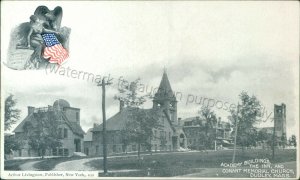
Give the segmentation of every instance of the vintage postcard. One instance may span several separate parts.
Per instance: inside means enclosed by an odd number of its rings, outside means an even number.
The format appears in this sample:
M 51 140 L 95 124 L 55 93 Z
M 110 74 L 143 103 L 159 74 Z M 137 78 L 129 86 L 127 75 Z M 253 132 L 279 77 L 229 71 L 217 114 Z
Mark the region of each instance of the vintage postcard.
M 1 1 L 1 179 L 156 179 L 169 178 L 174 179 L 299 179 L 299 3 L 295 1 L 101 1 Z

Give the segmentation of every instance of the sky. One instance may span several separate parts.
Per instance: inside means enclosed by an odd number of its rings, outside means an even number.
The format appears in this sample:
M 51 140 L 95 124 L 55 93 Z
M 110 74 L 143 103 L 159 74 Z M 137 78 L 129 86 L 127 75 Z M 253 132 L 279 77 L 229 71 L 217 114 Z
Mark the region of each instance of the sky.
M 287 109 L 287 130 L 288 136 L 299 133 L 299 4 L 295 2 L 255 2 L 251 1 L 243 2 L 197 2 L 191 1 L 181 2 L 177 1 L 171 2 L 160 1 L 150 2 L 97 2 L 93 1 L 81 2 L 77 1 L 69 2 L 26 2 L 4 1 L 1 5 L 1 63 L 6 62 L 11 30 L 21 23 L 28 22 L 36 7 L 40 5 L 45 5 L 52 9 L 60 5 L 63 9 L 62 25 L 71 28 L 70 41 L 70 56 L 68 61 L 63 67 L 68 68 L 77 72 L 81 71 L 101 76 L 111 76 L 113 84 L 107 88 L 107 118 L 118 112 L 119 104 L 113 97 L 117 94 L 118 78 L 122 78 L 132 82 L 139 77 L 142 83 L 148 88 L 147 93 L 159 85 L 165 67 L 173 90 L 182 94 L 178 101 L 178 117 L 184 118 L 196 116 L 201 105 L 195 103 L 196 99 L 207 98 L 223 104 L 238 104 L 238 95 L 244 90 L 250 95 L 255 95 L 260 101 L 269 117 L 266 122 L 256 125 L 260 127 L 272 126 L 274 104 L 286 103 Z M 50 105 L 57 99 L 65 99 L 74 107 L 81 108 L 81 125 L 86 132 L 95 123 L 102 123 L 101 98 L 101 88 L 92 81 L 80 78 L 75 78 L 48 70 L 24 71 L 11 70 L 1 65 L 2 97 L 7 97 L 11 92 L 18 101 L 17 108 L 22 109 L 20 122 L 27 116 L 27 106 L 42 107 Z M 227 121 L 228 111 L 214 106 L 213 109 L 222 120 Z M 150 99 L 142 107 L 151 108 L 152 104 Z

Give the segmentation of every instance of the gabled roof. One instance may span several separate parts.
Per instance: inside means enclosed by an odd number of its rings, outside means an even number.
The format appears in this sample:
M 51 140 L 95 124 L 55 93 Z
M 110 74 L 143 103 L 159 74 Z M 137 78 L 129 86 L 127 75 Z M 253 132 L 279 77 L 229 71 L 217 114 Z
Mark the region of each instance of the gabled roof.
M 128 108 L 124 108 L 124 109 L 113 116 L 106 121 L 106 128 L 108 131 L 121 130 L 125 128 L 128 121 L 130 121 L 132 113 L 134 113 L 137 108 L 133 108 L 127 107 Z M 140 109 L 138 110 L 143 111 L 154 118 L 160 118 L 158 117 L 166 114 L 161 110 L 147 109 Z M 94 127 L 92 131 L 94 132 L 103 130 L 103 124 L 101 124 L 95 127 Z M 173 128 L 172 124 L 167 116 L 168 121 L 170 124 L 172 128 Z
M 25 117 L 25 119 L 12 131 L 16 133 L 17 132 L 21 132 L 25 131 L 23 129 L 23 125 L 28 121 L 30 121 L 34 127 L 35 125 L 36 127 L 36 123 L 37 124 L 35 119 L 33 117 L 33 113 L 30 114 Z
M 55 111 L 57 113 L 54 113 L 55 117 L 55 119 L 60 119 L 68 125 L 73 133 L 79 135 L 79 136 L 83 136 L 85 133 L 82 129 L 80 125 L 75 122 L 71 122 L 64 114 L 63 112 L 59 111 Z M 31 113 L 15 128 L 13 132 L 22 132 L 24 131 L 23 127 L 26 122 L 31 122 L 31 123 L 35 128 L 37 125 L 37 120 L 33 113 Z M 44 113 L 49 113 L 54 111 L 46 111 L 48 112 L 41 112 Z

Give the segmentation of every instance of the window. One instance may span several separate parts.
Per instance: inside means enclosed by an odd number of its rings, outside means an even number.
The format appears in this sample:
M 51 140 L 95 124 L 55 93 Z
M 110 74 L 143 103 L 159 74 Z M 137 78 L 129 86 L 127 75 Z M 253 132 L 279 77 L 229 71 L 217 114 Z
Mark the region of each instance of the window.
M 169 132 L 169 139 L 171 142 L 171 132 Z
M 113 147 L 113 151 L 115 154 L 116 150 L 116 145 L 114 143 Z
M 84 151 L 86 155 L 89 155 L 89 148 L 85 147 Z
M 64 151 L 63 155 L 65 156 L 69 156 L 69 152 L 68 149 L 63 149 Z
M 64 138 L 67 138 L 68 136 L 68 129 L 64 128 Z
M 96 155 L 100 154 L 99 153 L 99 146 L 97 144 L 96 149 Z
M 115 137 L 112 133 L 111 137 L 111 141 L 113 141 L 110 143 L 115 144 Z
M 52 154 L 53 156 L 57 156 L 58 155 L 57 152 L 57 148 L 53 148 L 52 150 Z
M 63 156 L 63 149 L 60 148 L 58 152 L 59 157 L 60 156 Z
M 62 138 L 62 128 L 59 128 L 58 131 L 58 137 L 61 138 Z
M 136 145 L 132 145 L 132 151 L 136 151 Z
M 79 112 L 76 112 L 76 121 L 79 121 Z

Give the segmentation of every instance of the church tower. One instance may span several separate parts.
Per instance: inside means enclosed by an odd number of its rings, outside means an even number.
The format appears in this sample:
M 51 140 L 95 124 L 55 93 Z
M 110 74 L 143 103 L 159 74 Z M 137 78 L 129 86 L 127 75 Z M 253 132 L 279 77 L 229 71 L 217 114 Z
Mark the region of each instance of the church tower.
M 278 138 L 282 138 L 282 137 L 286 138 L 286 106 L 283 102 L 281 105 L 274 105 L 274 120 L 275 132 L 275 136 Z
M 155 94 L 153 101 L 153 107 L 154 109 L 161 108 L 167 112 L 171 120 L 174 125 L 178 125 L 177 116 L 177 101 L 175 96 L 173 92 L 167 75 L 166 71 L 165 69 L 160 84 L 160 85 L 156 93 Z

